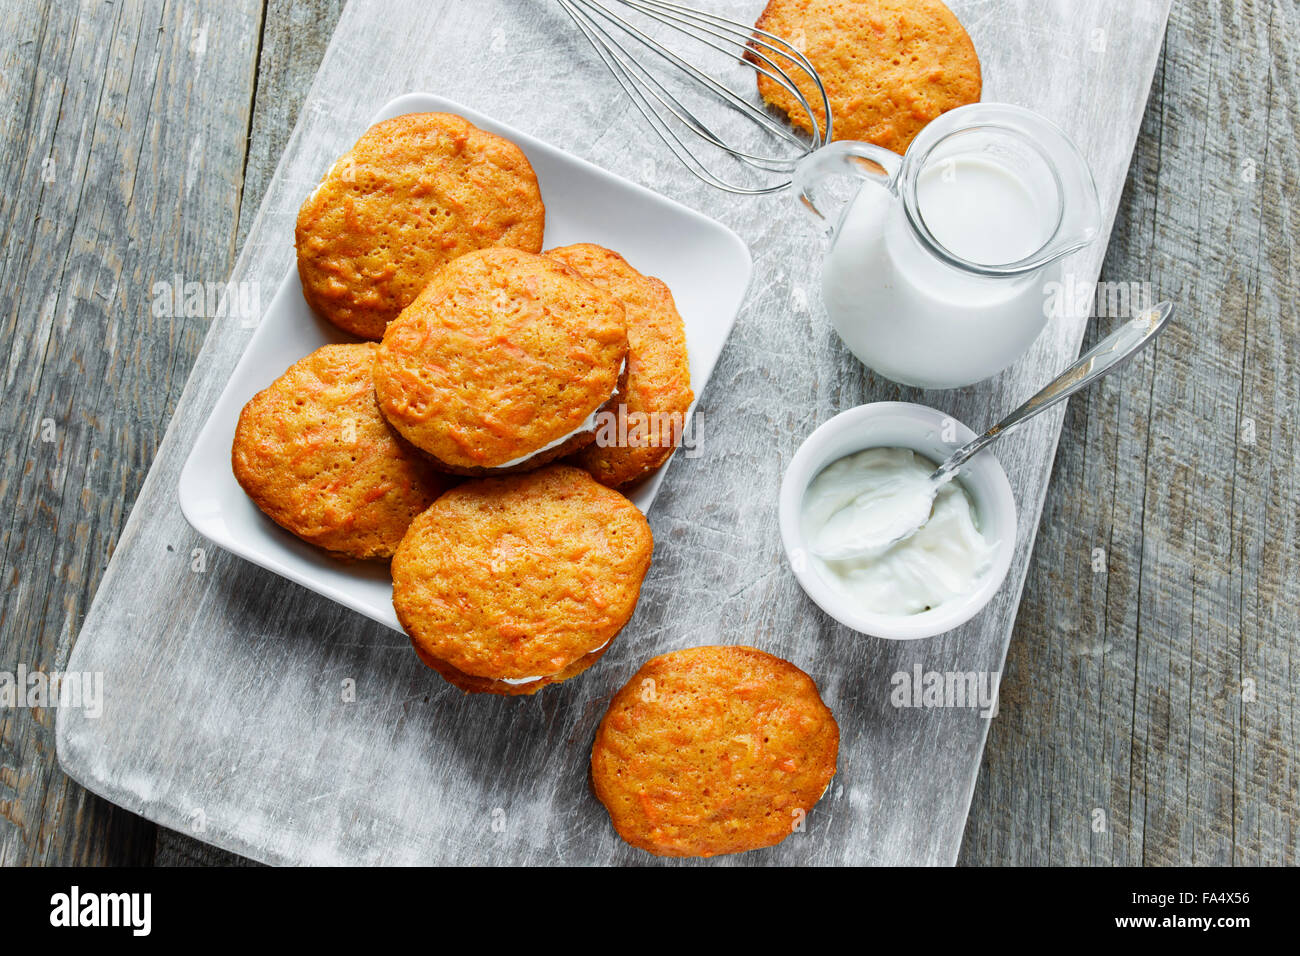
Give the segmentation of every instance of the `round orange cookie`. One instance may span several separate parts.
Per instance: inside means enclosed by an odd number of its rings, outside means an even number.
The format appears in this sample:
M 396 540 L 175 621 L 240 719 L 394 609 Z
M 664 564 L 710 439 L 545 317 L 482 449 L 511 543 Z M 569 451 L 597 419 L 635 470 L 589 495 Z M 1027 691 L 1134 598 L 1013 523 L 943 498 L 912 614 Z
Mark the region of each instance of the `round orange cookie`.
M 839 737 L 838 726 L 811 679 L 795 665 L 754 648 L 742 646 L 704 646 L 673 652 L 649 660 L 615 696 L 597 731 L 591 761 L 593 787 L 620 836 L 630 844 L 659 856 L 708 856 L 742 852 L 779 843 L 786 838 L 823 794 L 835 772 Z
M 472 692 L 525 695 L 579 673 L 594 662 L 632 616 L 653 551 L 653 538 L 643 514 L 622 495 L 597 483 L 585 470 L 554 464 L 530 473 L 469 481 L 449 491 L 414 521 L 392 560 L 393 600 L 397 615 L 422 660 L 457 686 Z
M 617 391 L 627 350 L 625 314 L 622 304 L 568 267 L 547 257 L 510 249 L 491 249 L 470 253 L 445 266 L 387 329 L 373 371 L 382 414 L 411 442 L 436 458 L 447 470 L 480 475 L 487 468 L 535 467 L 593 441 L 592 417 Z
M 668 287 L 660 280 L 642 275 L 617 253 L 596 245 L 581 244 L 551 250 L 546 254 L 572 267 L 594 284 L 615 296 L 625 307 L 628 339 L 627 381 L 622 402 L 613 411 L 609 427 L 597 427 L 596 440 L 574 456 L 573 462 L 588 470 L 599 482 L 616 488 L 659 468 L 672 454 L 681 439 L 685 418 L 693 397 L 683 323 Z
M 809 59 L 822 79 L 831 105 L 835 140 L 863 140 L 902 153 L 924 125 L 950 109 L 980 100 L 982 83 L 980 64 L 972 42 L 955 15 L 939 0 L 771 0 L 755 26 L 790 41 Z M 758 74 L 758 90 L 766 101 L 787 113 L 795 125 L 811 132 L 807 113 L 790 92 L 771 79 Z M 793 67 L 793 62 L 773 57 L 796 81 L 822 125 L 825 118 L 819 93 L 805 73 Z
M 388 322 L 409 304 L 439 267 L 464 253 L 490 246 L 509 246 L 537 253 L 541 249 L 545 212 L 535 173 L 522 151 L 511 142 L 480 129 L 457 115 L 442 113 L 412 113 L 372 125 L 351 150 L 337 161 L 299 210 L 296 232 L 299 272 L 306 299 L 313 309 L 342 329 L 363 338 L 379 340 Z
M 232 449 L 232 468 L 239 483 L 264 513 L 300 538 L 342 556 L 360 559 L 388 559 L 413 521 L 450 483 L 386 424 L 375 403 L 371 374 L 375 344 L 325 345 L 292 366 L 270 386 L 252 398 L 241 412 Z

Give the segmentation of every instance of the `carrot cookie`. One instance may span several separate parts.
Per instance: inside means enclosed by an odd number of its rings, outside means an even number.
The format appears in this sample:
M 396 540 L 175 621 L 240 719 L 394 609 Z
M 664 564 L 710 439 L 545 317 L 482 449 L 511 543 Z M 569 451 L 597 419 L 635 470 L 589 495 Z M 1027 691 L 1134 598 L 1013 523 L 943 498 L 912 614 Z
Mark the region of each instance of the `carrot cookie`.
M 668 287 L 660 280 L 642 275 L 617 253 L 596 245 L 581 244 L 551 250 L 546 254 L 572 267 L 589 281 L 616 297 L 625 307 L 628 339 L 627 380 L 623 400 L 596 432 L 596 440 L 572 459 L 601 482 L 612 487 L 623 486 L 660 467 L 672 454 L 681 439 L 685 417 L 693 398 L 683 323 Z
M 596 414 L 617 392 L 627 353 L 625 314 L 620 302 L 556 260 L 516 250 L 490 249 L 468 254 L 445 266 L 389 327 L 379 349 L 373 375 L 382 412 L 404 437 L 437 459 L 442 467 L 461 474 L 482 475 L 494 469 L 534 468 L 595 440 Z
M 444 113 L 412 113 L 373 125 L 349 152 L 337 161 L 299 210 L 296 233 L 299 274 L 306 299 L 315 311 L 342 329 L 362 338 L 380 340 L 388 322 L 409 304 L 439 267 L 464 253 L 490 246 L 508 246 L 536 252 L 541 250 L 545 212 L 536 177 L 524 153 L 513 143 L 480 129 L 460 117 Z
M 749 646 L 704 646 L 674 652 L 649 660 L 615 696 L 596 733 L 591 762 L 593 787 L 621 838 L 657 856 L 708 856 L 742 852 L 779 843 L 793 832 L 825 791 L 836 769 L 839 735 L 837 724 L 810 677 L 792 664 Z
M 653 549 L 653 538 L 643 514 L 622 495 L 597 483 L 584 471 L 559 464 L 524 474 L 469 481 L 446 493 L 414 521 L 392 561 L 395 612 L 423 662 L 466 691 L 509 695 L 528 694 L 581 672 L 597 660 L 633 614 Z
M 831 103 L 834 138 L 866 141 L 902 153 L 926 124 L 948 110 L 980 100 L 982 82 L 980 64 L 971 40 L 957 18 L 940 0 L 770 0 L 755 27 L 791 41 L 816 67 Z M 758 89 L 764 100 L 787 113 L 795 125 L 811 132 L 808 115 L 790 92 L 771 79 L 758 74 Z M 820 95 L 807 75 L 783 58 L 773 57 L 779 66 L 786 68 L 812 106 L 820 124 L 825 120 Z
M 278 380 L 248 401 L 239 418 L 232 450 L 232 469 L 241 486 L 265 514 L 297 536 L 339 556 L 358 559 L 389 559 L 414 518 L 426 509 L 448 485 L 448 479 L 432 469 L 420 454 L 394 433 L 377 410 L 370 371 L 377 345 L 365 343 L 322 347 L 290 367 Z

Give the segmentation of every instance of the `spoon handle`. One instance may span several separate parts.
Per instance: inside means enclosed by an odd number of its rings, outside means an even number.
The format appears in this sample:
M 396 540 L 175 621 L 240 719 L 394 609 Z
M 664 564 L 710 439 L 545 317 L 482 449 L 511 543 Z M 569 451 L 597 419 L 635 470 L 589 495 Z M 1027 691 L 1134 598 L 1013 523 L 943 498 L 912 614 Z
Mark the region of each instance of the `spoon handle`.
M 1040 391 L 983 434 L 960 448 L 941 464 L 932 477 L 937 482 L 945 481 L 968 460 L 1004 434 L 1120 367 L 1135 354 L 1151 342 L 1165 327 L 1173 312 L 1173 303 L 1163 302 L 1141 313 L 1113 332 Z

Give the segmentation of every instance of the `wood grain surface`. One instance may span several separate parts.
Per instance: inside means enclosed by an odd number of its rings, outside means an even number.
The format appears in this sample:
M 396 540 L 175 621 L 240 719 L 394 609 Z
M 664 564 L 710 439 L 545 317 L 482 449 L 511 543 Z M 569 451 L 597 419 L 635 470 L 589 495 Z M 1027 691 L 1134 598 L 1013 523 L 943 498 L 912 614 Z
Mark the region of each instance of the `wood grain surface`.
M 1071 402 L 1010 654 L 999 717 L 992 723 L 961 862 L 1296 862 L 1295 674 L 1290 662 L 1298 607 L 1294 424 L 1297 388 L 1294 238 L 1297 142 L 1294 4 L 1177 2 L 1105 268 L 1116 281 L 1144 281 L 1187 304 L 1186 320 L 1126 374 Z M 155 5 L 21 5 L 29 30 L 0 37 L 4 88 L 3 323 L 9 350 L 2 491 L 8 517 L 3 540 L 0 667 L 61 667 L 206 329 L 206 319 L 156 320 L 147 309 L 149 283 L 160 274 L 225 279 L 237 235 L 245 234 L 288 132 L 339 4 L 305 2 L 174 10 Z M 746 517 L 729 500 L 702 502 L 693 493 L 721 479 L 730 493 L 747 488 L 725 476 L 746 470 L 762 445 L 777 451 L 748 477 L 769 485 L 803 433 L 833 410 L 895 391 L 856 372 L 814 316 L 812 355 L 747 313 L 707 394 L 702 414 L 739 415 L 749 438 L 670 474 L 654 525 L 658 538 L 709 559 L 658 566 L 648 592 L 680 602 L 724 598 L 720 613 L 670 615 L 656 608 L 592 694 L 538 701 L 534 718 L 574 729 L 570 749 L 581 750 L 603 694 L 653 649 L 720 638 L 775 641 L 792 620 L 813 631 L 789 653 L 818 677 L 818 643 L 847 640 L 812 611 L 781 569 L 769 513 Z M 0 711 L 0 862 L 140 862 L 153 856 L 150 826 L 86 794 L 53 765 L 50 711 Z M 328 643 L 329 676 L 363 668 L 406 682 L 377 712 L 412 724 L 457 703 L 396 659 L 396 641 L 238 563 L 213 555 L 218 599 L 242 605 L 227 621 L 255 631 L 237 645 L 252 667 L 267 662 L 278 630 L 292 653 Z M 579 809 L 564 837 L 526 838 L 532 859 L 584 859 L 584 838 L 607 856 L 606 826 L 581 792 L 566 785 L 561 797 Z M 173 523 L 113 586 L 146 605 L 145 593 L 198 543 Z M 569 126 L 551 140 L 657 186 L 642 168 L 621 169 L 603 150 L 633 127 L 617 118 L 585 138 Z M 140 685 L 158 689 L 155 707 L 207 711 L 231 700 L 205 703 L 143 664 Z M 187 609 L 139 625 L 143 636 L 221 615 L 182 584 Z M 167 835 L 156 854 L 163 863 L 233 859 L 187 837 Z M 983 52 L 1000 32 L 983 3 L 956 4 Z M 73 161 L 64 181 L 42 182 L 41 165 L 56 139 Z M 835 819 L 856 815 L 839 794 L 826 806 L 831 840 L 863 840 Z M 863 719 L 863 700 L 834 680 L 842 723 Z M 814 298 L 783 276 L 775 299 L 789 311 Z M 753 376 L 785 398 L 771 406 L 736 392 Z M 206 26 L 222 54 L 195 67 L 197 31 Z M 151 110 L 138 107 L 151 69 L 168 78 Z M 810 360 L 826 383 L 811 395 L 796 373 Z M 377 102 L 323 125 L 340 137 Z M 869 674 L 893 666 L 858 653 L 850 662 Z M 239 766 L 211 760 L 209 780 L 238 776 Z M 521 753 L 493 746 L 480 773 Z M 284 242 L 258 247 L 251 254 L 285 258 Z M 470 100 L 537 133 L 525 118 Z M 169 502 L 174 476 L 149 501 Z M 38 441 L 48 418 L 60 442 Z M 343 800 L 342 792 L 313 794 L 316 804 Z M 557 794 L 524 794 L 549 808 Z M 292 614 L 259 614 L 289 601 Z M 253 763 L 270 748 L 244 748 Z M 262 726 L 259 741 L 285 730 Z
M 1148 282 L 1183 308 L 1178 323 L 1126 371 L 1071 400 L 1004 678 L 1001 716 L 993 722 L 966 834 L 961 861 L 1037 864 L 1296 864 L 1299 797 L 1296 633 L 1300 632 L 1300 546 L 1296 424 L 1300 395 L 1296 243 L 1300 235 L 1300 72 L 1293 38 L 1300 29 L 1300 6 L 1285 2 L 1176 3 L 1103 274 L 1115 282 Z M 1094 571 L 1093 551 L 1104 550 L 1104 569 Z
M 204 5 L 140 2 L 74 3 L 7 2 L 0 40 L 0 168 L 4 186 L 0 209 L 0 324 L 5 360 L 5 399 L 0 409 L 0 479 L 4 524 L 0 545 L 0 669 L 62 669 L 75 637 L 208 329 L 205 319 L 157 319 L 149 308 L 151 283 L 173 273 L 219 277 L 233 265 L 261 3 L 243 2 Z M 0 863 L 140 863 L 153 858 L 154 827 L 99 800 L 66 778 L 55 763 L 53 709 L 0 709 Z

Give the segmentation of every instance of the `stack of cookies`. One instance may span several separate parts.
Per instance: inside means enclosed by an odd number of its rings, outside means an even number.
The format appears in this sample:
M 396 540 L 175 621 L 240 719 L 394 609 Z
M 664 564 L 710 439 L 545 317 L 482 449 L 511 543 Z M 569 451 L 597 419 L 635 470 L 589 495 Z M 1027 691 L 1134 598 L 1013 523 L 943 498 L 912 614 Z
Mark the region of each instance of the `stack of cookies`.
M 421 660 L 464 691 L 524 695 L 579 673 L 597 660 L 633 613 L 654 545 L 642 513 L 619 490 L 663 465 L 677 446 L 692 395 L 683 324 L 666 285 L 640 273 L 616 252 L 591 244 L 542 252 L 546 211 L 534 170 L 518 146 L 449 113 L 403 115 L 374 125 L 331 169 L 301 207 L 296 231 L 299 277 L 312 310 L 360 342 L 325 346 L 298 362 L 243 408 L 232 449 L 233 473 L 260 510 L 286 530 L 344 560 L 392 560 L 395 609 Z
M 358 341 L 324 346 L 296 363 L 244 406 L 231 450 L 234 476 L 260 509 L 283 528 L 339 559 L 390 561 L 394 608 L 421 661 L 455 686 L 473 694 L 526 695 L 581 673 L 598 661 L 633 615 L 655 546 L 645 517 L 620 490 L 664 465 L 678 444 L 692 398 L 683 324 L 668 288 L 603 247 L 582 243 L 542 253 L 545 211 L 533 169 L 518 147 L 450 114 L 400 116 L 372 127 L 304 202 L 297 223 L 298 266 L 304 295 L 315 312 Z M 749 647 L 704 647 L 654 658 L 615 696 L 597 734 L 591 763 L 593 787 L 623 839 L 655 855 L 708 856 L 770 846 L 796 831 L 835 773 L 839 730 L 810 678 L 791 664 Z

